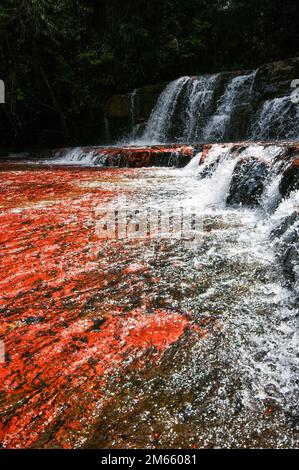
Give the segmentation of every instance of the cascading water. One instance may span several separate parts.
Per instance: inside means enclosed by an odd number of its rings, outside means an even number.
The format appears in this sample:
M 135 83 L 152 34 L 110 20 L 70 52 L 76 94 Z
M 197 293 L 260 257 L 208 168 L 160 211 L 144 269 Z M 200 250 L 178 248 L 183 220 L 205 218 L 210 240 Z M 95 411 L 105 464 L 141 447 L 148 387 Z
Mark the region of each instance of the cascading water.
M 250 102 L 252 98 L 252 91 L 256 73 L 252 71 L 252 73 L 235 77 L 230 80 L 220 100 L 216 111 L 207 124 L 202 133 L 204 141 L 209 142 L 229 140 L 233 134 L 235 127 L 233 119 L 240 111 L 242 107 L 250 106 Z
M 257 70 L 236 76 L 208 75 L 196 77 L 183 77 L 170 83 L 161 94 L 155 107 L 152 112 L 142 136 L 137 142 L 131 139 L 131 143 L 137 143 L 150 144 L 168 142 L 218 142 L 242 140 L 293 139 L 298 138 L 299 128 L 299 103 L 293 103 L 290 95 L 275 98 L 261 103 L 255 89 Z
M 275 254 L 275 248 L 270 239 L 270 233 L 281 219 L 298 208 L 298 191 L 282 202 L 277 189 L 277 172 L 282 169 L 277 160 L 281 153 L 280 146 L 251 145 L 236 154 L 233 146 L 214 145 L 200 166 L 204 154 L 198 153 L 183 170 L 155 170 L 155 175 L 143 169 L 133 186 L 129 206 L 172 211 L 173 215 L 192 207 L 202 219 L 201 236 L 197 245 L 188 248 L 178 241 L 159 240 L 157 250 L 150 248 L 141 255 L 149 272 L 159 272 L 159 284 L 147 290 L 147 295 L 160 305 L 167 305 L 172 309 L 188 312 L 196 323 L 209 325 L 214 322 L 217 333 L 211 333 L 208 326 L 205 339 L 196 341 L 187 348 L 185 343 L 176 349 L 174 362 L 171 366 L 165 361 L 161 374 L 151 379 L 142 395 L 144 406 L 163 431 L 162 443 L 172 445 L 178 442 L 187 446 L 196 438 L 199 446 L 275 446 L 280 447 L 296 445 L 295 429 L 298 411 L 297 379 L 299 370 L 297 354 L 298 344 L 295 293 L 287 288 Z M 252 157 L 267 162 L 271 169 L 261 197 L 262 205 L 256 208 L 230 207 L 226 202 L 236 165 Z M 129 432 L 138 435 L 133 424 L 143 418 L 144 407 L 134 414 L 134 422 L 126 414 L 127 403 L 122 400 L 121 411 L 115 416 L 118 423 L 126 415 Z M 111 425 L 111 437 L 116 438 Z M 140 251 L 135 247 L 135 256 Z
M 266 101 L 258 112 L 252 117 L 252 134 L 253 140 L 287 139 L 292 140 L 299 139 L 299 104 L 292 102 L 289 96 L 285 96 Z
M 199 139 L 201 129 L 200 125 L 212 111 L 218 80 L 218 75 L 209 75 L 211 76 L 189 77 L 183 77 L 169 84 L 159 98 L 158 102 L 151 115 L 141 138 L 141 142 L 151 142 L 184 141 L 193 142 Z
M 188 98 L 186 108 L 186 116 L 184 120 L 183 133 L 181 139 L 190 142 L 202 141 L 202 124 L 213 109 L 213 103 L 215 99 L 215 95 L 217 88 L 216 86 L 219 80 L 219 75 L 213 75 L 209 76 L 204 76 L 192 79 L 190 82 L 190 86 L 191 90 L 187 92 Z
M 59 151 L 55 154 L 53 159 L 47 160 L 43 163 L 49 164 L 53 163 L 61 165 L 76 165 L 93 166 L 97 166 L 101 167 L 103 166 L 107 166 L 107 154 L 103 151 L 98 151 L 92 148 L 90 149 L 82 147 L 77 147 L 72 149 L 65 149 L 63 152 Z
M 150 117 L 141 140 L 152 142 L 163 142 L 171 125 L 174 115 L 178 99 L 185 84 L 189 81 L 189 77 L 183 77 L 170 83 L 161 94 L 159 98 L 156 106 Z

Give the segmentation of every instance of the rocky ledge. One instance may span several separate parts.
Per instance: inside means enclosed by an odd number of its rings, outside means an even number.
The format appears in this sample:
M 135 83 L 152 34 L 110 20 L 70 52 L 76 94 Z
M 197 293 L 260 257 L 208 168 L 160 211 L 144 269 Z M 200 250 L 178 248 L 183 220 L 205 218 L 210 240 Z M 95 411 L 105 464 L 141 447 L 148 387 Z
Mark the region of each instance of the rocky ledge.
M 287 204 L 289 199 L 296 199 L 296 192 L 299 188 L 299 142 L 283 143 L 246 143 L 217 145 L 219 157 L 209 163 L 209 157 L 215 150 L 215 145 L 205 145 L 203 149 L 199 164 L 205 164 L 203 171 L 199 172 L 199 177 L 205 177 L 213 172 L 221 158 L 237 158 L 226 199 L 226 203 L 231 206 L 242 206 L 255 207 L 262 206 L 266 216 L 270 217 L 280 203 Z M 290 204 L 294 210 L 290 213 L 278 215 L 270 236 L 275 248 L 278 262 L 281 266 L 286 282 L 287 287 L 293 290 L 297 303 L 299 296 L 299 217 L 298 204 Z M 277 184 L 277 192 L 274 196 L 271 208 L 264 207 L 263 196 L 271 183 L 275 186 L 275 179 Z
M 50 156 L 56 160 L 57 158 L 66 163 L 73 163 L 78 162 L 78 164 L 91 164 L 97 166 L 125 168 L 123 167 L 135 168 L 155 166 L 168 166 L 183 167 L 188 164 L 193 156 L 202 149 L 203 145 L 185 145 L 169 144 L 167 145 L 160 145 L 133 147 L 128 146 L 120 147 L 83 147 L 75 149 L 62 149 L 51 152 Z
M 285 60 L 264 64 L 259 67 L 255 72 L 255 77 L 252 89 L 252 95 L 249 101 L 236 104 L 237 110 L 230 125 L 235 129 L 229 138 L 237 141 L 250 136 L 243 127 L 242 121 L 247 112 L 252 118 L 259 108 L 269 100 L 278 99 L 289 95 L 296 89 L 292 87 L 292 82 L 299 77 L 299 57 L 294 57 Z M 137 88 L 134 92 L 120 95 L 113 95 L 107 101 L 104 109 L 105 123 L 107 132 L 106 139 L 107 143 L 132 133 L 132 127 L 137 126 L 142 130 L 156 104 L 160 94 L 168 83 L 159 83 L 157 84 Z M 217 104 L 224 92 L 227 85 L 232 78 L 251 72 L 248 70 L 237 70 L 233 71 L 222 71 L 218 73 L 217 88 L 215 95 L 215 102 L 211 109 L 207 109 L 206 121 L 216 112 Z M 269 136 L 270 139 L 272 134 L 284 138 L 284 134 L 279 128 L 275 120 Z

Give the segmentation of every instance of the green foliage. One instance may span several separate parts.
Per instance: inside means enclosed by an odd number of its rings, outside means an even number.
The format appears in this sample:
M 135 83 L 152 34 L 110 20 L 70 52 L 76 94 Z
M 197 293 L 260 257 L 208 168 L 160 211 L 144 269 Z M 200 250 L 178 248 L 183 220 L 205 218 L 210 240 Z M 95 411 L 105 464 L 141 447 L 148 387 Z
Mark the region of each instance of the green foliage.
M 183 0 L 55 0 L 1 0 L 0 19 L 0 77 L 6 82 L 7 102 L 0 118 L 0 128 L 2 140 L 34 141 L 42 138 L 47 145 L 52 142 L 67 142 L 77 137 L 80 141 L 89 126 L 95 134 L 100 122 L 105 101 L 112 93 L 124 93 L 140 85 L 170 80 L 181 75 L 194 74 L 236 68 L 249 68 L 271 60 L 289 57 L 298 53 L 298 3 L 294 0 Z

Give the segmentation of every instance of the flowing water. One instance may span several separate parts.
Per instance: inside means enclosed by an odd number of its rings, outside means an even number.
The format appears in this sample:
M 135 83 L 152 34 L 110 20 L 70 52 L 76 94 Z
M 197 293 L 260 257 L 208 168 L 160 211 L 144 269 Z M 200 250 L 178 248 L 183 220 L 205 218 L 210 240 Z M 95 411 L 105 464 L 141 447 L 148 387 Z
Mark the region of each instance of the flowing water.
M 274 137 L 278 139 L 285 139 L 294 140 L 299 138 L 299 106 L 292 103 L 288 96 L 285 96 L 266 101 L 254 117 L 252 124 L 253 139 L 259 139 L 268 140 Z
M 241 74 L 219 74 L 180 78 L 169 84 L 161 94 L 141 136 L 138 141 L 136 92 L 130 95 L 131 137 L 127 147 L 80 147 L 58 151 L 52 158 L 40 160 L 10 156 L 9 161 L 1 164 L 0 223 L 1 289 L 0 360 L 0 443 L 1 447 L 96 448 L 299 447 L 298 382 L 298 266 L 294 266 L 297 282 L 288 283 L 282 266 L 277 257 L 279 241 L 273 240 L 272 231 L 288 217 L 298 214 L 299 190 L 294 190 L 284 199 L 279 192 L 282 174 L 292 158 L 294 175 L 298 164 L 296 143 L 249 143 L 203 146 L 204 142 L 232 142 L 238 139 L 298 140 L 298 106 L 285 96 L 260 102 L 256 92 L 256 72 Z M 253 160 L 267 172 L 259 202 L 254 208 L 227 204 L 237 166 Z M 194 144 L 151 147 L 145 145 L 162 142 Z M 111 137 L 107 119 L 105 129 L 107 144 Z M 127 166 L 148 166 L 152 164 L 166 167 L 131 168 Z M 286 234 L 285 240 L 292 235 L 296 223 Z M 191 159 L 190 163 L 182 169 L 177 168 Z
M 1 201 L 1 222 L 3 267 L 1 308 L 6 320 L 4 327 L 9 363 L 1 370 L 2 392 L 0 406 L 3 423 L 0 433 L 3 446 L 64 447 L 298 447 L 298 349 L 296 292 L 287 289 L 269 234 L 278 222 L 298 208 L 299 192 L 293 192 L 287 199 L 280 201 L 278 189 L 280 174 L 275 159 L 281 150 L 276 146 L 252 145 L 233 158 L 230 146 L 215 145 L 202 165 L 198 165 L 203 154 L 196 155 L 184 169 L 167 168 L 123 169 L 9 165 L 2 167 L 3 193 Z M 225 203 L 237 160 L 253 154 L 267 160 L 273 167 L 259 208 L 230 207 Z M 108 212 L 118 215 L 111 239 L 97 236 L 95 214 Z M 183 235 L 180 216 L 190 214 L 199 221 L 193 228 L 193 239 Z M 171 219 L 169 232 L 160 227 L 165 215 Z M 125 235 L 121 237 L 121 218 L 125 217 Z M 149 213 L 158 215 L 158 219 L 147 218 Z M 140 228 L 145 220 L 144 233 Z
M 156 105 L 152 112 L 141 137 L 137 140 L 135 130 L 128 141 L 133 144 L 149 144 L 171 142 L 224 142 L 242 140 L 268 140 L 299 139 L 299 120 L 298 105 L 291 100 L 291 87 L 288 95 L 260 102 L 259 94 L 256 90 L 256 80 L 257 70 L 240 75 L 234 76 L 222 74 L 206 75 L 195 77 L 182 77 L 170 83 L 160 95 Z M 131 115 L 133 114 L 131 104 Z

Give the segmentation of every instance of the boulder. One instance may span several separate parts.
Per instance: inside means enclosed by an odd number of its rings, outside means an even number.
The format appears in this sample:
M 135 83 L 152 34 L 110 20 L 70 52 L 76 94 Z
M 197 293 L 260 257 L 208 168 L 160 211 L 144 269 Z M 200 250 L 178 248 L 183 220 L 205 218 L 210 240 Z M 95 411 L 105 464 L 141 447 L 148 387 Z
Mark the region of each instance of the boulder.
M 264 183 L 267 176 L 268 176 L 269 170 L 268 164 L 264 161 L 249 157 L 238 161 L 234 170 L 227 198 L 226 203 L 231 205 L 238 204 L 242 204 L 251 206 L 258 205 L 260 197 L 264 189 Z
M 291 81 L 295 79 L 299 76 L 299 57 L 295 57 L 286 60 L 273 62 L 271 63 L 265 64 L 258 68 L 255 81 L 254 88 L 253 90 L 258 100 L 265 100 L 288 94 L 292 92 L 291 85 Z

